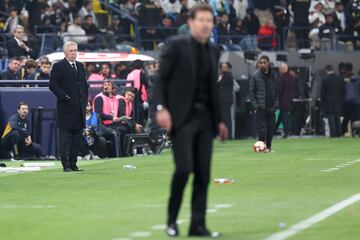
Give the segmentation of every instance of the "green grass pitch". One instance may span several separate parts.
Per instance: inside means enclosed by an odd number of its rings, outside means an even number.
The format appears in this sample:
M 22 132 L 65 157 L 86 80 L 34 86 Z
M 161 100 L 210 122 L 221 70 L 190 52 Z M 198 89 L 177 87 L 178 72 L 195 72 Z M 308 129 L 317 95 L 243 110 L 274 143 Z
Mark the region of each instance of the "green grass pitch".
M 166 206 L 169 190 L 169 183 L 173 167 L 170 151 L 157 156 L 128 158 L 98 161 L 81 161 L 78 165 L 86 171 L 77 173 L 63 173 L 59 161 L 57 167 L 32 173 L 10 174 L 0 173 L 0 240 L 40 240 L 44 239 L 55 240 L 92 240 L 169 239 L 161 229 L 166 220 Z M 353 195 L 360 193 L 360 161 L 331 172 L 322 171 L 360 158 L 359 139 L 353 138 L 330 139 L 322 138 L 312 139 L 291 139 L 274 141 L 275 154 L 252 153 L 252 146 L 255 141 L 230 141 L 224 144 L 215 143 L 212 168 L 212 179 L 219 177 L 226 177 L 235 179 L 234 184 L 220 184 L 210 183 L 207 221 L 208 229 L 224 233 L 222 239 L 241 240 L 263 239 L 308 218 Z M 333 239 L 360 239 L 360 202 L 357 202 L 324 220 L 290 238 L 299 240 L 306 239 L 326 240 Z M 188 183 L 179 219 L 184 221 L 180 226 L 181 239 L 186 239 L 190 206 L 190 188 Z M 137 168 L 133 170 L 125 170 L 121 167 L 126 164 L 134 164 Z M 17 165 L 9 162 L 4 162 L 9 165 Z

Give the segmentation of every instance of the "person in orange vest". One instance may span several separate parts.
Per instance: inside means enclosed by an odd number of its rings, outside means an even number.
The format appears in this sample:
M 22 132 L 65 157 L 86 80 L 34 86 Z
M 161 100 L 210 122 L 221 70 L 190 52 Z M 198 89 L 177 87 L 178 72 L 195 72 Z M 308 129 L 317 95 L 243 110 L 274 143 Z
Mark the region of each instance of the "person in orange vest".
M 118 114 L 120 117 L 125 116 L 129 118 L 129 122 L 125 122 L 125 126 L 127 127 L 129 133 L 140 133 L 142 129 L 142 125 L 138 123 L 134 117 L 133 104 L 133 103 L 135 96 L 135 89 L 131 87 L 129 87 L 125 89 L 125 91 L 124 96 L 120 95 L 116 95 L 117 98 L 119 102 L 119 110 Z
M 99 114 L 101 120 L 103 124 L 109 133 L 109 135 L 112 135 L 114 140 L 114 145 L 116 156 L 122 156 L 122 145 L 124 136 L 127 131 L 126 127 L 121 124 L 121 120 L 118 114 L 119 110 L 119 102 L 117 98 L 113 95 L 113 91 L 114 85 L 110 80 L 105 80 L 103 84 L 103 91 L 95 96 L 93 103 L 93 108 L 96 113 Z
M 135 60 L 132 64 L 132 69 L 133 69 L 127 76 L 127 80 L 129 81 L 133 81 L 133 85 L 135 89 L 135 101 L 133 102 L 137 103 L 135 108 L 134 109 L 135 113 L 136 121 L 142 124 L 144 124 L 147 119 L 147 110 L 149 105 L 148 102 L 148 81 L 143 69 L 143 64 L 141 60 Z M 126 86 L 128 87 L 132 85 L 129 82 Z

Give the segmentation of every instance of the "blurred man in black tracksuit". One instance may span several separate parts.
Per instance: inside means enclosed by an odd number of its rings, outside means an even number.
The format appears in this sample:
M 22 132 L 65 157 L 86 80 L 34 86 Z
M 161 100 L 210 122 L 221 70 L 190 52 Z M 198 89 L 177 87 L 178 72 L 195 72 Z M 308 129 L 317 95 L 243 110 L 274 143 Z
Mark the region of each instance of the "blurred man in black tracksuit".
M 249 95 L 253 112 L 256 114 L 256 122 L 258 133 L 258 140 L 266 143 L 268 150 L 266 151 L 271 152 L 272 146 L 272 140 L 274 132 L 275 126 L 275 112 L 278 105 L 278 77 L 276 73 L 270 69 L 270 64 L 269 57 L 265 55 L 262 55 L 259 60 L 260 69 L 255 72 L 251 78 L 249 84 Z

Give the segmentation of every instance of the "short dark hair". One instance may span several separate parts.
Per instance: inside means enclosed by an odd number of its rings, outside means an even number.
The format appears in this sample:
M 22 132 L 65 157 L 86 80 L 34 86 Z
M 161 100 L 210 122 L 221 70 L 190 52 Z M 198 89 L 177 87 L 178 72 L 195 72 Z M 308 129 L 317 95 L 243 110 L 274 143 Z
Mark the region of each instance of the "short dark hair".
M 333 71 L 333 66 L 329 64 L 325 66 L 325 70 L 328 71 Z
M 40 65 L 51 65 L 51 62 L 47 60 L 43 60 L 45 61 L 40 62 Z
M 24 102 L 19 102 L 18 105 L 17 109 L 20 110 L 21 106 L 28 106 L 28 104 Z
M 224 62 L 220 63 L 220 66 L 224 65 L 224 64 L 228 66 L 228 68 L 232 69 L 232 64 L 229 62 Z
M 124 93 L 129 92 L 133 92 L 131 93 L 135 94 L 135 88 L 133 87 L 129 87 L 125 88 L 125 89 Z
M 353 64 L 350 62 L 349 62 L 345 64 L 345 69 L 350 72 L 354 71 L 353 70 Z
M 20 61 L 20 58 L 18 57 L 12 57 L 9 61 L 9 63 L 12 63 L 14 61 Z
M 267 55 L 263 55 L 261 56 L 260 56 L 259 60 L 268 60 L 266 61 L 270 62 L 270 60 L 268 56 Z
M 189 14 L 189 18 L 191 19 L 195 19 L 196 15 L 197 12 L 204 11 L 211 12 L 209 13 L 213 14 L 212 8 L 207 4 L 203 3 L 201 4 L 196 5 L 190 9 Z
M 35 60 L 31 59 L 30 59 L 26 61 L 25 65 L 25 69 L 36 68 L 37 68 L 37 64 Z
M 90 15 L 87 15 L 83 18 L 86 20 L 89 18 L 93 18 L 93 16 L 89 14 Z

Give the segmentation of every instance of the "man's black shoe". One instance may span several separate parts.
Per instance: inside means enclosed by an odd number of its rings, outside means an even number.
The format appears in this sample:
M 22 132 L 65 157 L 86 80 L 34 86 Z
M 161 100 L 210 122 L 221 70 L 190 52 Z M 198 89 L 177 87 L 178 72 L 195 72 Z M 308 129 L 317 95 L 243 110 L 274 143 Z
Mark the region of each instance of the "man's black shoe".
M 85 171 L 82 169 L 80 169 L 76 167 L 77 168 L 71 168 L 71 171 L 77 172 L 78 171 Z
M 195 228 L 191 228 L 189 232 L 189 236 L 192 237 L 204 237 L 213 238 L 217 238 L 221 237 L 221 233 L 217 232 L 211 232 L 205 228 L 203 227 L 199 227 Z
M 65 168 L 64 167 L 63 172 L 71 172 L 71 169 L 69 168 Z
M 175 237 L 179 236 L 179 233 L 178 228 L 176 224 L 169 224 L 166 229 L 165 231 L 167 235 L 171 237 Z

